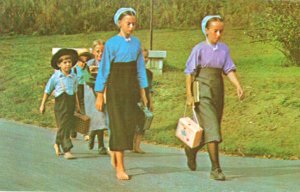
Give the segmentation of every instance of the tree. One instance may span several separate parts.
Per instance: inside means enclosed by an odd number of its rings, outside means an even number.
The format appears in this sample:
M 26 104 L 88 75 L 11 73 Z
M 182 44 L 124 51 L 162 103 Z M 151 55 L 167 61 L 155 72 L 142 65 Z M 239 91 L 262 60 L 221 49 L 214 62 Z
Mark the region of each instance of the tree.
M 279 50 L 283 53 L 286 59 L 284 63 L 285 66 L 295 65 L 300 66 L 300 16 L 299 18 L 300 2 L 298 1 L 282 1 L 270 1 L 266 3 L 266 7 L 265 11 L 258 14 L 256 18 L 255 17 L 254 28 L 250 34 L 255 40 L 265 42 L 271 42 Z

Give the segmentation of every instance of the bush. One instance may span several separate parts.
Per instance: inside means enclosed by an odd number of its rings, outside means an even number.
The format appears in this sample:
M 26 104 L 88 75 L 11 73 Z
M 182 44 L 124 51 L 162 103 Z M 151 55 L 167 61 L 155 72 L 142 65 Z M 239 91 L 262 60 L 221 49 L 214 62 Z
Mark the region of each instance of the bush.
M 271 1 L 266 4 L 266 10 L 257 15 L 253 26 L 254 28 L 250 33 L 251 37 L 256 41 L 269 42 L 273 43 L 274 46 L 285 55 L 285 60 L 283 64 L 286 66 L 295 65 L 300 66 L 300 28 L 300 19 L 299 17 L 300 3 L 296 1 Z

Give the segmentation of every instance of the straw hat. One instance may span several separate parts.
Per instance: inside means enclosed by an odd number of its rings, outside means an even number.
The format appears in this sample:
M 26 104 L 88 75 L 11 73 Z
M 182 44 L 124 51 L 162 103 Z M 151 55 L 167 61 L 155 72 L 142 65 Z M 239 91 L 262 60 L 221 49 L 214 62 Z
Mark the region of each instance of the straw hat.
M 91 53 L 90 52 L 88 49 L 84 48 L 85 49 L 81 49 L 77 51 L 79 59 L 82 55 L 83 56 L 87 57 L 87 58 L 86 62 L 87 61 L 91 59 L 94 58 L 94 55 Z

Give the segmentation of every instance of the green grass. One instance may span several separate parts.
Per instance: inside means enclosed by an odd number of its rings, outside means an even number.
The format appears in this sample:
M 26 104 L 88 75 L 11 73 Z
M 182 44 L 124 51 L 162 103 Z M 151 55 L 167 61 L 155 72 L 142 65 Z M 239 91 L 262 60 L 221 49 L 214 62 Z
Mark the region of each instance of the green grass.
M 221 148 L 224 153 L 252 156 L 262 156 L 289 159 L 300 158 L 300 89 L 300 72 L 298 67 L 282 67 L 281 63 L 283 59 L 282 54 L 269 45 L 265 44 L 253 43 L 240 30 L 228 29 L 223 39 L 230 48 L 232 57 L 238 68 L 238 76 L 245 90 L 246 98 L 241 103 L 236 96 L 235 89 L 225 77 L 225 107 L 222 125 L 223 141 Z M 114 31 L 97 33 L 73 35 L 39 36 L 20 36 L 12 37 L 8 36 L 0 37 L 0 49 L 1 61 L 0 68 L 2 72 L 0 76 L 0 117 L 38 125 L 45 127 L 55 127 L 55 123 L 53 111 L 53 96 L 48 100 L 46 115 L 40 115 L 38 110 L 45 84 L 53 71 L 50 66 L 51 52 L 52 47 L 90 47 L 92 41 L 99 38 L 107 39 L 116 33 Z M 154 85 L 155 93 L 154 97 L 155 117 L 151 129 L 146 132 L 145 139 L 150 142 L 175 146 L 182 146 L 181 142 L 174 136 L 177 122 L 184 112 L 185 96 L 185 76 L 183 72 L 187 59 L 193 46 L 203 39 L 200 30 L 155 30 L 153 48 L 159 50 L 167 50 L 167 58 L 165 62 L 165 71 L 163 75 L 154 77 Z M 149 31 L 137 31 L 135 35 L 141 40 L 144 46 L 149 47 Z

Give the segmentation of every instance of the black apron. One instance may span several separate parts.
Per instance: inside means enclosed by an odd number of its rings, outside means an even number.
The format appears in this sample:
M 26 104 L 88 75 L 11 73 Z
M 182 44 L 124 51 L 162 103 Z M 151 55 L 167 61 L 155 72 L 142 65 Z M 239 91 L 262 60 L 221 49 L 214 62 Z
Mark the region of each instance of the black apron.
M 133 146 L 133 139 L 137 122 L 138 107 L 137 104 L 140 98 L 139 93 L 139 88 L 137 76 L 137 70 L 136 61 L 125 63 L 112 63 L 111 66 L 110 73 L 107 84 L 107 91 L 106 95 L 107 101 L 107 109 L 109 117 L 110 125 L 110 135 L 109 144 L 110 150 L 115 151 L 132 150 Z

